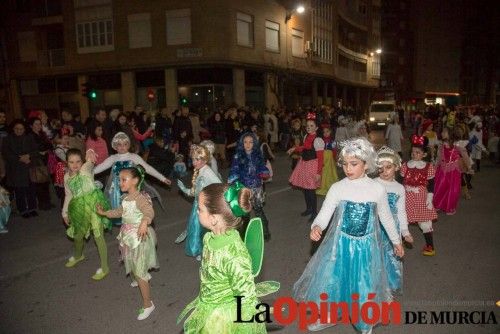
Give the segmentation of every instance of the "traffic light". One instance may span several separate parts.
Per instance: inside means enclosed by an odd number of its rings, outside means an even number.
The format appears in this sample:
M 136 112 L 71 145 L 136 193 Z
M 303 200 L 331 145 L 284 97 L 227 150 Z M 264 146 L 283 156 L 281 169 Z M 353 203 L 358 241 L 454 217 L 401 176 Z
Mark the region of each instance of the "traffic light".
M 181 96 L 180 99 L 180 105 L 183 106 L 187 106 L 188 104 L 188 100 L 185 96 Z
M 97 91 L 95 87 L 94 83 L 90 82 L 86 82 L 82 84 L 82 96 L 86 97 L 92 100 L 95 100 L 97 97 Z
M 150 102 L 154 101 L 155 97 L 156 97 L 155 92 L 152 88 L 149 88 L 147 92 L 147 98 Z

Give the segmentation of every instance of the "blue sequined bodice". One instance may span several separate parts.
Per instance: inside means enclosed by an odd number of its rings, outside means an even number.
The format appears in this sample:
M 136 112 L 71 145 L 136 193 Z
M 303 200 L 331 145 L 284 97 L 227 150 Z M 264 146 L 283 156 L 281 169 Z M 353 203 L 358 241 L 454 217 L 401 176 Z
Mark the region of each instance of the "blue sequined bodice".
M 125 168 L 129 168 L 134 166 L 135 164 L 130 160 L 125 160 L 123 161 L 117 161 L 113 164 L 112 169 L 112 173 L 116 176 L 118 176 L 121 170 Z
M 372 202 L 361 203 L 346 201 L 342 201 L 340 205 L 343 205 L 343 213 L 341 225 L 341 231 L 349 235 L 357 237 L 361 237 L 373 232 L 374 227 L 373 220 L 374 220 L 376 204 Z
M 388 200 L 391 212 L 393 215 L 398 213 L 397 207 L 397 203 L 400 197 L 399 195 L 395 193 L 389 192 L 388 195 Z

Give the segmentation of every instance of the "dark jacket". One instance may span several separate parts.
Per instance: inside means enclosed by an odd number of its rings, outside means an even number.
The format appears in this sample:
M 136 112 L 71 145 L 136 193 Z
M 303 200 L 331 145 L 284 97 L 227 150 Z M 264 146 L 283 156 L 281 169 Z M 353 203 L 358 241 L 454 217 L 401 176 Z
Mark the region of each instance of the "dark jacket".
M 29 170 L 32 164 L 26 164 L 20 161 L 19 157 L 25 154 L 29 154 L 32 162 L 40 158 L 38 145 L 35 142 L 32 135 L 28 134 L 23 134 L 22 136 L 18 136 L 11 134 L 4 139 L 2 147 L 2 153 L 6 163 L 6 174 L 7 184 L 14 187 L 28 187 L 30 184 Z

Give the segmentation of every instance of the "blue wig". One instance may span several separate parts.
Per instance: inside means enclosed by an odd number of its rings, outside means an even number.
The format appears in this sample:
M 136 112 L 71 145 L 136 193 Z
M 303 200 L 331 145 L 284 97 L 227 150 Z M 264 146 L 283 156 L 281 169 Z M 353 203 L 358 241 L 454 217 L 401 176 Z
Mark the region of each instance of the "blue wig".
M 242 134 L 238 142 L 236 153 L 233 159 L 228 180 L 229 183 L 239 180 L 246 186 L 250 187 L 261 181 L 260 176 L 264 174 L 269 174 L 269 171 L 265 165 L 263 155 L 260 149 L 260 143 L 256 135 L 252 132 L 248 132 L 243 134 Z M 253 140 L 253 147 L 251 153 L 247 154 L 244 148 L 244 139 L 250 136 Z M 255 168 L 251 173 L 248 167 L 253 165 Z

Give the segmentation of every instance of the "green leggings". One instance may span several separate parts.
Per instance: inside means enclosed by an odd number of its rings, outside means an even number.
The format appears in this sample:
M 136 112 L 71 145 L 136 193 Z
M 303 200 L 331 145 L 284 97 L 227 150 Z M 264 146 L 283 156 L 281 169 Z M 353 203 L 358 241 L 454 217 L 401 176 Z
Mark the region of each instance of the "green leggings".
M 100 236 L 98 237 L 93 236 L 97 247 L 100 259 L 101 264 L 101 268 L 104 272 L 108 272 L 109 270 L 107 258 L 107 247 L 106 242 L 104 238 L 102 225 L 100 228 Z M 83 255 L 84 239 L 84 233 L 79 232 L 75 234 L 74 238 L 75 256 L 74 254 L 75 259 L 79 259 Z

